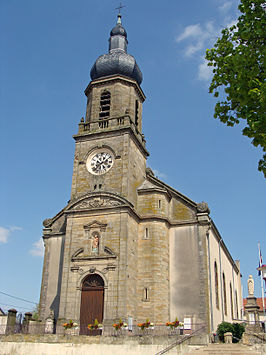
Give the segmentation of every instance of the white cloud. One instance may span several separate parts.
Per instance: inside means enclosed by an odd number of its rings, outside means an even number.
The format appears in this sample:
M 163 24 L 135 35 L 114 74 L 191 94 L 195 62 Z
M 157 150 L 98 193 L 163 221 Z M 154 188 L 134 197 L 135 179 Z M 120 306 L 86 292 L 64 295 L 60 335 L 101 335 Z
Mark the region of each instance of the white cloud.
M 212 72 L 213 68 L 207 66 L 207 62 L 204 58 L 206 49 L 212 47 L 216 41 L 221 31 L 221 26 L 214 25 L 212 21 L 208 21 L 202 24 L 198 23 L 189 25 L 184 28 L 183 32 L 179 34 L 175 41 L 180 45 L 178 46 L 184 45 L 182 50 L 184 56 L 198 61 L 198 71 L 197 76 L 198 80 L 209 81 L 212 76 Z M 233 3 L 231 0 L 224 1 L 222 2 L 219 0 L 220 4 L 218 8 L 223 15 L 222 23 L 225 23 L 226 25 L 222 27 L 228 27 L 229 28 L 237 23 L 237 19 L 232 19 L 232 14 L 226 16 L 226 12 L 232 7 Z
M 40 238 L 37 242 L 33 243 L 33 247 L 32 248 L 29 252 L 30 254 L 34 256 L 38 256 L 43 257 L 44 253 L 44 248 L 42 239 Z
M 208 66 L 207 63 L 206 59 L 203 57 L 201 62 L 198 67 L 198 79 L 204 81 L 209 81 L 211 78 L 213 74 L 213 67 Z
M 6 243 L 10 234 L 10 230 L 3 227 L 0 227 L 0 242 L 2 243 Z
M 184 55 L 187 57 L 190 57 L 196 53 L 204 49 L 210 41 L 212 39 L 216 36 L 218 31 L 213 26 L 212 22 L 207 22 L 203 25 L 198 24 L 186 26 L 184 30 L 176 39 L 177 42 L 185 41 L 186 43 L 184 51 Z
M 186 47 L 184 53 L 186 57 L 190 57 L 195 53 L 203 49 L 204 45 L 204 41 L 199 40 L 198 42 L 197 40 L 197 43 L 189 45 Z
M 224 13 L 228 11 L 232 6 L 232 1 L 226 1 L 226 2 L 222 4 L 222 5 L 218 7 L 219 11 L 223 12 Z
M 155 169 L 152 169 L 153 172 L 156 177 L 160 179 L 166 179 L 167 177 L 167 175 Z
M 195 24 L 197 25 L 191 25 L 187 26 L 183 32 L 177 37 L 176 41 L 179 42 L 185 39 L 190 38 L 196 38 L 202 35 L 202 29 L 200 24 Z
M 22 228 L 20 227 L 14 226 L 8 227 L 10 228 L 5 228 L 0 226 L 0 243 L 7 243 L 8 239 L 10 236 L 11 232 L 18 230 L 22 230 Z

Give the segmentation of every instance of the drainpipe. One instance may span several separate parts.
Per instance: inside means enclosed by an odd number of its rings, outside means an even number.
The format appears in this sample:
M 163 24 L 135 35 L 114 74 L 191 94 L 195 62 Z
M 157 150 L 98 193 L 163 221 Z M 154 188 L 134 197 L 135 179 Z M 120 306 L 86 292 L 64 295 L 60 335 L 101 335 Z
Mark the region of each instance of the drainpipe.
M 220 272 L 220 281 L 221 297 L 221 303 L 222 317 L 222 321 L 224 321 L 224 308 L 223 291 L 223 285 L 222 278 L 221 261 L 221 247 L 222 237 L 219 241 L 219 256 Z
M 208 249 L 208 256 L 209 272 L 209 276 L 210 294 L 210 299 L 211 317 L 211 332 L 213 332 L 213 310 L 212 293 L 212 288 L 211 273 L 211 269 L 210 254 L 210 250 L 209 233 L 209 229 L 206 233 Z
M 233 289 L 233 296 L 234 312 L 234 319 L 237 319 L 237 303 L 235 302 L 239 302 L 238 301 L 235 296 L 235 288 L 234 275 L 233 264 L 232 267 L 232 273 Z

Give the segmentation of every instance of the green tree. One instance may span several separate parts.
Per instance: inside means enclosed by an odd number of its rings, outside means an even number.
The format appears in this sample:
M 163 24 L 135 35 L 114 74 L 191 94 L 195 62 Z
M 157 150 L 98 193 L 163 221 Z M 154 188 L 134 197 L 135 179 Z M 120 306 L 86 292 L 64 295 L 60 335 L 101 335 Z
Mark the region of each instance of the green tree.
M 265 103 L 265 46 L 266 30 L 265 26 L 266 20 L 266 5 L 265 0 L 240 0 L 239 9 L 241 13 L 236 24 L 229 28 L 226 28 L 221 31 L 221 37 L 218 39 L 213 48 L 206 51 L 206 58 L 209 66 L 213 66 L 213 77 L 208 91 L 216 97 L 220 96 L 218 90 L 220 87 L 224 89 L 224 93 L 221 100 L 216 103 L 214 117 L 229 126 L 233 126 L 239 123 L 241 119 L 246 121 L 242 134 L 251 138 L 254 146 L 260 146 L 266 153 L 266 126 Z M 266 178 L 266 154 L 264 154 L 258 165 L 258 169 L 263 172 Z

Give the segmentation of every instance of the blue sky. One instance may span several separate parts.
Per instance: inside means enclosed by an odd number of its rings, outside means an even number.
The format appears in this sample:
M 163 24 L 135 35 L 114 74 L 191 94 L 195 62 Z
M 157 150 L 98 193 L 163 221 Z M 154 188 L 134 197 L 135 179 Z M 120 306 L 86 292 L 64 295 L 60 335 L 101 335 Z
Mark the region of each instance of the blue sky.
M 0 291 L 38 303 L 40 290 L 42 267 L 42 220 L 53 216 L 66 205 L 70 197 L 74 144 L 72 137 L 77 131 L 80 118 L 85 114 L 86 99 L 83 92 L 90 80 L 90 69 L 97 57 L 107 52 L 109 33 L 116 21 L 117 7 L 119 2 L 111 0 L 55 0 L 0 0 L 0 126 L 0 147 L 2 168 L 0 178 Z M 215 99 L 207 92 L 211 74 L 204 61 L 204 51 L 215 43 L 221 29 L 237 20 L 237 1 L 229 0 L 151 1 L 127 0 L 122 11 L 122 22 L 128 33 L 128 52 L 135 56 L 144 76 L 142 87 L 147 97 L 143 114 L 143 129 L 150 154 L 148 164 L 159 178 L 196 202 L 207 201 L 211 210 L 211 215 L 234 259 L 240 259 L 243 285 L 245 295 L 248 275 L 252 274 L 255 279 L 255 294 L 260 297 L 260 284 L 257 276 L 258 256 L 257 241 L 261 242 L 264 264 L 266 260 L 265 178 L 257 170 L 257 163 L 262 154 L 261 150 L 252 146 L 249 138 L 241 136 L 241 126 L 229 128 L 213 118 Z M 0 307 L 6 310 L 12 306 L 23 312 L 32 309 L 33 305 L 11 298 L 0 293 Z

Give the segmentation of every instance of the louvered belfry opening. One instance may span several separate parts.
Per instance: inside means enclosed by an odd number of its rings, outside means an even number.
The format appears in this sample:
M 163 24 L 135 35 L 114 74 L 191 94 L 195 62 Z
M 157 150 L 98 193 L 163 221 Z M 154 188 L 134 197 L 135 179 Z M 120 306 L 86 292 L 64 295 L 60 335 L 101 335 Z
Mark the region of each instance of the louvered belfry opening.
M 102 92 L 100 100 L 100 105 L 99 120 L 100 118 L 99 127 L 101 128 L 108 127 L 108 119 L 110 116 L 111 97 L 111 95 L 109 91 L 106 90 Z
M 91 274 L 86 277 L 83 282 L 82 287 L 81 301 L 80 316 L 80 335 L 97 335 L 101 334 L 101 330 L 88 330 L 88 324 L 94 324 L 96 318 L 100 324 L 103 320 L 104 296 L 104 282 L 102 278 L 97 274 Z

